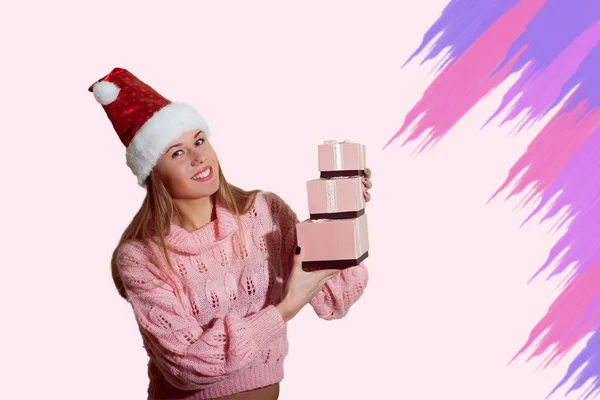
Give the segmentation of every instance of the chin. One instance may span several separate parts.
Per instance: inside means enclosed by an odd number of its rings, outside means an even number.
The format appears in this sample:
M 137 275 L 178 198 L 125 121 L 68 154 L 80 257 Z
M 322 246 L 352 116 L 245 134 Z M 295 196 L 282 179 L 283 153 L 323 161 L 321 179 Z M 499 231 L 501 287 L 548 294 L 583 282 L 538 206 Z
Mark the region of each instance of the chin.
M 215 179 L 213 179 L 200 187 L 194 187 L 190 188 L 189 193 L 193 195 L 190 197 L 199 198 L 211 196 L 217 192 L 219 187 L 219 182 L 218 177 Z
M 205 192 L 205 196 L 210 196 L 215 194 L 218 190 L 219 186 L 218 181 L 213 185 L 209 185 L 211 186 L 209 190 L 207 187 L 207 190 Z

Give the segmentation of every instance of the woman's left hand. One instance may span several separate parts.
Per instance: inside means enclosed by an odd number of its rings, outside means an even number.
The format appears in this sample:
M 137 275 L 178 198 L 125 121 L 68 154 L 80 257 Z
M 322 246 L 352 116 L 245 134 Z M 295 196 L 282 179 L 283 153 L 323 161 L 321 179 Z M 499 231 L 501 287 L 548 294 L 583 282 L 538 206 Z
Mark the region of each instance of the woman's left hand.
M 366 202 L 370 201 L 371 197 L 370 193 L 367 191 L 373 187 L 373 185 L 371 179 L 371 175 L 372 175 L 371 171 L 368 167 L 364 170 L 365 174 L 362 179 L 363 187 L 364 185 L 363 195 L 365 199 Z

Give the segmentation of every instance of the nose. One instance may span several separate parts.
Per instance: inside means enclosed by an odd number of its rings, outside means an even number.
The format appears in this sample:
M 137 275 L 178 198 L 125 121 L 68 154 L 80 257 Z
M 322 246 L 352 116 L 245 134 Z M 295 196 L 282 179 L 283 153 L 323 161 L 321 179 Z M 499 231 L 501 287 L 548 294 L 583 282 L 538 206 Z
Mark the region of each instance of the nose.
M 203 155 L 196 153 L 194 153 L 192 159 L 192 166 L 197 166 L 205 162 L 206 161 L 206 157 Z

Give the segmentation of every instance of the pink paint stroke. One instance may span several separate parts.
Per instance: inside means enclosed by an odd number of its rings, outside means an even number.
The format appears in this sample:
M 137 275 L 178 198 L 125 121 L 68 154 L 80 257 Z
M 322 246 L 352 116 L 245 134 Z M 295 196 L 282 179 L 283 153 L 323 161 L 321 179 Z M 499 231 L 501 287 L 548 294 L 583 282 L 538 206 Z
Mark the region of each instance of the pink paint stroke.
M 457 59 L 452 62 L 440 74 L 426 91 L 421 99 L 407 115 L 401 129 L 384 145 L 384 150 L 423 114 L 416 127 L 403 144 L 414 140 L 422 136 L 426 130 L 432 129 L 427 138 L 419 147 L 419 152 L 436 143 L 476 104 L 488 93 L 504 80 L 525 47 L 515 54 L 511 61 L 505 64 L 502 69 L 491 75 L 505 58 L 509 48 L 523 32 L 527 24 L 543 5 L 546 0 L 523 0 L 503 15 L 487 30 Z
M 514 181 L 521 172 L 526 169 L 522 177 L 517 181 L 514 189 L 507 195 L 506 199 L 522 193 L 527 186 L 534 181 L 534 187 L 524 196 L 522 204 L 525 205 L 549 187 L 572 157 L 592 134 L 597 126 L 600 115 L 600 109 L 590 112 L 584 100 L 570 111 L 560 110 L 529 145 L 525 153 L 510 170 L 507 178 L 497 191 L 493 194 L 488 202 L 492 200 L 510 184 Z
M 550 307 L 547 313 L 539 323 L 532 330 L 526 343 L 511 360 L 509 365 L 527 349 L 532 346 L 533 342 L 548 330 L 540 343 L 529 357 L 527 361 L 546 352 L 552 345 L 556 345 L 547 358 L 544 367 L 561 358 L 587 334 L 599 328 L 600 308 L 590 308 L 589 305 L 598 303 L 598 293 L 597 286 L 600 281 L 600 262 L 597 262 L 585 272 L 576 276 Z
M 534 61 L 526 67 L 518 81 L 511 88 L 504 97 L 500 106 L 497 110 L 484 125 L 486 125 L 495 118 L 521 93 L 523 94 L 517 101 L 501 124 L 515 119 L 524 109 L 529 108 L 526 118 L 522 121 L 519 130 L 530 120 L 536 120 L 545 114 L 562 94 L 561 90 L 577 70 L 582 62 L 590 53 L 600 39 L 600 20 L 589 27 L 572 42 L 558 57 L 553 60 L 549 66 L 542 71 L 534 72 L 536 68 Z

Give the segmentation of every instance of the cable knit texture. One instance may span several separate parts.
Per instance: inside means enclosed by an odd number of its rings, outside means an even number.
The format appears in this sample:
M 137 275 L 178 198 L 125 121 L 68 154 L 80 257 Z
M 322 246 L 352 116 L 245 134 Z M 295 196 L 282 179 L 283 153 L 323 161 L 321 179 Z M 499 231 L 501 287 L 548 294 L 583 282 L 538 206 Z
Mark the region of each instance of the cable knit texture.
M 154 241 L 125 243 L 119 250 L 117 264 L 149 358 L 148 369 L 149 382 L 148 394 L 154 399 L 176 399 L 199 400 L 225 396 L 270 385 L 283 379 L 283 363 L 288 351 L 286 324 L 274 306 L 281 301 L 296 247 L 296 215 L 282 199 L 273 193 L 263 191 L 258 194 L 250 211 L 241 217 L 245 243 L 241 240 L 235 215 L 216 203 L 217 219 L 190 233 L 173 224 L 167 239 L 171 263 L 185 279 L 180 279 L 166 268 L 159 268 L 167 263 L 159 247 Z M 353 303 L 362 295 L 368 280 L 367 268 L 362 264 L 345 270 L 327 282 L 311 303 L 317 315 L 324 319 L 337 319 L 345 316 Z

